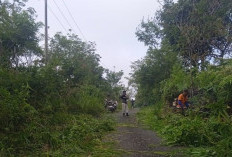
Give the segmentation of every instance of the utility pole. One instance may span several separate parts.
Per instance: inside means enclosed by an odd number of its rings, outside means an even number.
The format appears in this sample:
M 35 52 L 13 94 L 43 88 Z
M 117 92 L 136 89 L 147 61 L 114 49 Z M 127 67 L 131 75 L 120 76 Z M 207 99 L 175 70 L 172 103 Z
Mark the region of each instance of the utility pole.
M 45 64 L 47 64 L 48 60 L 48 29 L 47 14 L 47 0 L 45 0 Z

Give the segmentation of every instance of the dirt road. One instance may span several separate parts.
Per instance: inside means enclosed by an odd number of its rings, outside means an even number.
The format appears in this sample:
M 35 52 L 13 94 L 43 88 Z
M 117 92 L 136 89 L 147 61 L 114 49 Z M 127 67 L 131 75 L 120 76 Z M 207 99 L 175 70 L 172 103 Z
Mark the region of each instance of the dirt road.
M 140 110 L 138 109 L 131 109 L 129 117 L 123 117 L 121 113 L 122 112 L 115 113 L 115 117 L 118 123 L 116 131 L 108 136 L 108 139 L 115 142 L 116 140 L 116 144 L 115 149 L 117 149 L 122 152 L 120 156 L 125 157 L 154 157 L 175 156 L 179 156 L 174 154 L 178 149 L 178 148 L 166 146 L 163 145 L 162 142 L 161 138 L 157 136 L 155 132 L 146 129 L 139 124 L 138 123 L 136 119 L 136 113 Z

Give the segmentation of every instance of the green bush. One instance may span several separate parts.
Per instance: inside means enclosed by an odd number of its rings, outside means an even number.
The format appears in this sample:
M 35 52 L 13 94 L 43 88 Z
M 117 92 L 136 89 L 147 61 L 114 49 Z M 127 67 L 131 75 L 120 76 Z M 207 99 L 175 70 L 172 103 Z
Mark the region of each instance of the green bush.
M 1 120 L 0 125 L 0 156 L 12 156 L 16 155 L 23 156 L 27 156 L 32 153 L 39 155 L 47 153 L 56 156 L 64 156 L 72 154 L 86 154 L 97 146 L 103 134 L 113 129 L 113 122 L 109 119 L 101 119 L 103 113 L 103 91 L 90 83 L 73 87 L 66 84 L 63 77 L 52 67 L 47 66 L 39 68 L 33 67 L 27 69 L 23 68 L 19 71 L 11 70 L 12 71 L 0 69 L 0 116 Z
M 70 91 L 70 93 L 66 99 L 66 104 L 67 102 L 69 112 L 74 113 L 85 113 L 90 114 L 96 116 L 98 116 L 103 112 L 104 108 L 104 101 L 102 92 L 94 86 L 90 85 L 84 85 L 79 88 L 75 88 Z
M 28 98 L 28 103 L 29 103 L 42 112 L 48 113 L 46 114 L 53 113 L 59 111 L 63 111 L 66 109 L 65 108 L 62 104 L 62 100 L 64 96 L 65 89 L 64 78 L 56 71 L 54 66 L 50 65 L 46 66 L 48 67 L 40 67 L 42 68 L 34 67 L 29 68 L 31 69 L 26 69 L 26 70 L 28 77 L 28 84 L 30 87 L 30 94 Z
M 232 66 L 230 65 L 225 65 L 227 66 L 219 67 L 216 69 L 209 69 L 208 71 L 204 71 L 197 74 L 195 81 L 198 86 L 198 90 L 200 91 L 200 96 L 196 95 L 197 98 L 198 96 L 198 101 L 196 101 L 197 104 L 202 105 L 211 109 L 211 113 L 215 115 L 218 115 L 226 110 L 228 105 L 232 107 L 232 97 L 231 99 L 232 91 Z
M 184 72 L 183 68 L 179 65 L 174 65 L 173 68 L 170 78 L 162 81 L 161 84 L 161 88 L 163 100 L 170 102 L 172 102 L 178 95 L 179 94 L 184 90 L 189 88 L 191 83 L 189 82 L 191 81 L 190 76 L 188 73 Z
M 176 145 L 187 146 L 190 148 L 192 148 L 187 151 L 189 155 L 194 156 L 231 156 L 231 141 L 232 137 L 231 133 L 232 131 L 231 118 L 226 112 L 217 117 L 213 116 L 205 119 L 200 116 L 197 116 L 194 114 L 189 113 L 189 116 L 185 117 L 171 112 L 171 110 L 165 109 L 165 111 L 156 107 L 155 105 L 150 108 L 146 108 L 141 111 L 138 115 L 140 120 L 151 128 L 155 130 L 165 139 L 168 144 L 172 144 Z
M 90 115 L 86 115 L 82 114 L 78 116 L 72 116 L 72 118 L 70 119 L 68 124 L 66 124 L 66 127 L 61 130 L 55 132 L 52 134 L 56 136 L 55 137 L 54 139 L 58 140 L 56 147 L 60 149 L 54 149 L 54 151 L 50 151 L 51 155 L 59 155 L 63 156 L 64 155 L 68 156 L 72 155 L 85 154 L 89 152 L 93 152 L 94 151 L 94 147 L 101 144 L 101 139 L 103 135 L 107 132 L 114 130 L 114 121 L 108 118 L 103 118 L 97 119 Z

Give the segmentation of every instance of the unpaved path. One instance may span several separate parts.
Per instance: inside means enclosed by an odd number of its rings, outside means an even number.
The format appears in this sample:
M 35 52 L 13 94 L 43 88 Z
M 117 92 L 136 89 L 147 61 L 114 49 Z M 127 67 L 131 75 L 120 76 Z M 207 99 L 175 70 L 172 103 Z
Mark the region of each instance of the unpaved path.
M 155 132 L 146 129 L 139 124 L 138 123 L 136 119 L 136 113 L 140 110 L 138 109 L 132 109 L 131 111 L 130 109 L 129 117 L 123 117 L 121 113 L 122 112 L 115 113 L 114 117 L 115 115 L 118 124 L 115 132 L 107 136 L 111 141 L 116 142 L 116 149 L 122 152 L 121 157 L 154 157 L 175 156 L 181 156 L 179 155 L 175 155 L 175 150 L 176 152 L 178 148 L 174 147 L 171 147 L 162 145 L 162 141 L 160 137 L 157 136 Z

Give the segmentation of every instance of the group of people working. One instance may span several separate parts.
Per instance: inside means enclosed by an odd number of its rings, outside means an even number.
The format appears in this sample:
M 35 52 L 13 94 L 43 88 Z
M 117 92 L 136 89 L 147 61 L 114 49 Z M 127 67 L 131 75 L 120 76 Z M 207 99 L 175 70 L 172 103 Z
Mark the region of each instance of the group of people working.
M 183 93 L 180 94 L 175 102 L 176 103 L 175 107 L 176 105 L 176 108 L 180 108 L 180 109 L 184 110 L 184 109 L 189 107 L 188 98 L 188 90 L 184 90 Z M 128 104 L 129 96 L 127 95 L 125 90 L 124 90 L 121 96 L 120 97 L 120 98 L 122 102 L 122 112 L 123 116 L 129 116 L 129 111 Z M 134 108 L 134 106 L 135 100 L 133 99 L 132 98 L 131 103 L 132 108 Z

